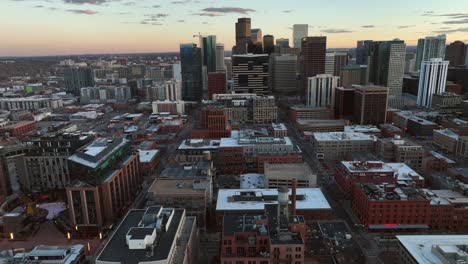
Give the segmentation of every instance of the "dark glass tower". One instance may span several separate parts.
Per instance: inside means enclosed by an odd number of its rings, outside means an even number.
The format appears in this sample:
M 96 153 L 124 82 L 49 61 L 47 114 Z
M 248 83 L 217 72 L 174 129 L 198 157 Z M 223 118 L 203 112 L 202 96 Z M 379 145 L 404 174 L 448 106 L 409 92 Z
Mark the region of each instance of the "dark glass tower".
M 216 72 L 216 36 L 212 35 L 211 36 L 207 36 L 202 38 L 203 58 L 203 65 L 207 67 L 207 71 L 208 73 L 212 72 Z
M 266 54 L 270 54 L 274 52 L 274 36 L 272 35 L 264 35 L 263 38 L 263 52 Z
M 67 91 L 76 95 L 80 95 L 80 89 L 84 87 L 89 87 L 94 86 L 94 78 L 92 69 L 87 67 L 83 67 L 81 68 L 66 68 L 64 71 L 64 78 L 65 86 Z
M 191 44 L 181 44 L 180 47 L 181 69 L 182 75 L 182 96 L 183 100 L 190 101 L 201 101 L 203 93 L 202 68 L 202 58 L 201 49 L 195 44 L 189 43 Z

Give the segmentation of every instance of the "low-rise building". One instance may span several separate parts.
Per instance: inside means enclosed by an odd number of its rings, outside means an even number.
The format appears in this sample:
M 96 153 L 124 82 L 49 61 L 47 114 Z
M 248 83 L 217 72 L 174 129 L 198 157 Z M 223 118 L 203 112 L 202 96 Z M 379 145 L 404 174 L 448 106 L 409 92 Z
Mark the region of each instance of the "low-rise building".
M 348 153 L 357 152 L 372 152 L 374 148 L 375 137 L 373 136 L 361 133 L 337 132 L 316 132 L 311 139 L 314 153 L 315 153 L 317 159 L 324 160 L 343 160 Z
M 350 126 L 345 126 L 344 128 L 344 132 L 355 133 L 362 133 L 377 136 L 377 137 L 381 135 L 381 130 L 376 127 L 377 126 L 369 125 L 352 125 Z
M 22 135 L 34 130 L 35 130 L 35 121 L 10 121 L 5 123 L 5 125 L 0 127 L 0 134 L 9 136 L 14 137 L 22 136 Z
M 459 137 L 459 135 L 454 132 L 450 129 L 442 129 L 440 130 L 434 130 L 433 133 L 433 143 L 437 146 L 451 153 L 455 151 Z
M 50 263 L 63 264 L 82 264 L 86 263 L 85 256 L 85 252 L 84 245 L 77 244 L 70 246 L 71 245 L 61 246 L 46 246 L 42 245 L 34 247 L 34 249 L 29 252 L 22 253 L 18 253 L 10 260 L 6 263 L 15 264 L 46 264 Z
M 275 137 L 287 137 L 288 135 L 288 130 L 284 124 L 282 123 L 272 123 L 272 129 L 274 138 Z
M 380 124 L 379 127 L 382 133 L 382 136 L 385 137 L 389 137 L 393 138 L 396 136 L 398 136 L 402 137 L 403 135 L 403 130 L 399 128 L 394 125 L 390 124 L 386 123 L 388 124 Z
M 217 153 L 220 142 L 220 140 L 200 139 L 187 139 L 182 141 L 178 148 L 176 152 L 176 162 L 195 162 L 205 160 L 211 160 L 216 153 Z
M 296 127 L 303 133 L 306 132 L 342 132 L 348 124 L 348 121 L 343 119 L 339 119 L 335 120 L 335 119 L 330 120 L 324 119 L 297 119 L 296 123 Z
M 139 159 L 140 173 L 146 176 L 149 176 L 153 171 L 159 162 L 160 157 L 161 155 L 161 151 L 157 149 L 151 149 L 147 150 L 139 150 Z
M 382 138 L 378 139 L 376 145 L 375 149 L 378 156 L 382 158 L 386 162 L 392 162 L 405 163 L 409 165 L 414 169 L 418 170 L 421 169 L 424 150 L 422 146 L 413 142 L 409 140 L 400 138 L 400 136 L 396 136 L 393 138 Z
M 295 122 L 299 119 L 333 119 L 334 117 L 333 109 L 329 108 L 315 108 L 303 106 L 291 106 L 289 110 L 291 121 Z
M 433 130 L 437 129 L 437 124 L 433 122 L 421 118 L 415 117 L 409 117 L 407 121 L 407 128 L 408 132 L 416 137 L 421 138 L 431 138 L 433 135 Z
M 173 101 L 166 100 L 162 101 L 153 101 L 152 104 L 153 113 L 167 113 L 167 112 L 171 114 L 184 114 L 185 112 L 185 102 L 183 101 Z
M 398 252 L 395 259 L 398 263 L 407 264 L 421 264 L 444 263 L 464 263 L 468 258 L 465 248 L 468 243 L 468 235 L 397 235 L 396 237 L 398 241 Z
M 152 206 L 145 209 L 132 209 L 127 213 L 122 221 L 97 257 L 95 263 L 98 264 L 120 264 L 133 263 L 137 264 L 150 263 L 182 263 L 193 264 L 197 263 L 198 247 L 198 231 L 196 218 L 187 216 L 184 209 L 167 208 L 160 206 Z
M 264 169 L 264 173 L 266 180 L 268 188 L 277 188 L 282 186 L 287 187 L 292 187 L 293 181 L 295 179 L 297 183 L 297 188 L 310 188 L 317 187 L 317 175 L 313 173 L 311 169 L 307 163 L 285 164 L 272 164 L 266 163 Z

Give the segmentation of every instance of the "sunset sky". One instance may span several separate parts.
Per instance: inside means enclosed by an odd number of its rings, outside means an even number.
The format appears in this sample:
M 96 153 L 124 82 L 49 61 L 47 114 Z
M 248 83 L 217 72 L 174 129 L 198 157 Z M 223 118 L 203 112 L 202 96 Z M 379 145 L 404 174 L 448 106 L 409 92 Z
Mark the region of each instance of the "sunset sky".
M 309 35 L 327 35 L 327 48 L 344 48 L 355 47 L 356 41 L 362 39 L 385 40 L 397 38 L 404 40 L 409 45 L 415 45 L 419 37 L 446 33 L 448 43 L 458 40 L 468 42 L 468 0 L 393 0 L 389 1 L 377 0 L 324 0 L 320 1 L 312 0 L 230 0 L 224 1 L 214 0 L 208 1 L 196 0 L 6 0 L 0 0 L 0 56 L 56 55 L 62 54 L 149 52 L 178 51 L 180 43 L 197 42 L 193 34 L 217 35 L 217 42 L 225 44 L 226 50 L 230 50 L 234 42 L 235 34 L 234 25 L 238 17 L 252 17 L 252 28 L 261 28 L 264 34 L 271 34 L 278 38 L 289 38 L 292 45 L 292 24 L 309 23 Z

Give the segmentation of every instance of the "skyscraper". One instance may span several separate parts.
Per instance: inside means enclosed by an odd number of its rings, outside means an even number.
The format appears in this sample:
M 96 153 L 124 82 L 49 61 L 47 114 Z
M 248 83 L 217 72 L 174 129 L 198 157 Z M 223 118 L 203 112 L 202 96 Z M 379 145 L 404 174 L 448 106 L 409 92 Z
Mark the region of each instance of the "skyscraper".
M 226 93 L 226 85 L 227 83 L 226 78 L 226 74 L 223 72 L 217 72 L 215 73 L 209 73 L 208 76 L 208 98 L 211 99 L 213 94 L 221 94 Z
M 85 67 L 78 68 L 66 68 L 64 71 L 64 77 L 65 87 L 67 91 L 76 95 L 80 96 L 80 89 L 84 87 L 90 87 L 94 86 L 94 81 L 93 72 L 91 68 Z
M 224 63 L 224 44 L 222 43 L 217 43 L 216 46 L 216 71 L 221 72 L 227 71 L 226 70 L 226 66 Z
M 416 54 L 412 52 L 407 52 L 405 56 L 405 72 L 410 73 L 415 71 L 415 68 Z
M 399 97 L 402 93 L 402 88 L 405 64 L 406 46 L 403 40 L 393 40 L 391 41 L 380 41 L 372 43 L 369 58 L 369 82 L 389 88 L 389 95 Z
M 455 41 L 446 47 L 446 50 L 445 59 L 449 61 L 450 62 L 450 66 L 460 66 L 465 64 L 466 52 L 468 47 L 464 42 L 460 41 Z
M 202 99 L 203 94 L 202 65 L 202 60 L 201 49 L 195 44 L 189 43 L 191 44 L 181 44 L 180 47 L 181 69 L 182 75 L 182 96 L 183 100 L 188 101 L 198 101 Z
M 267 35 L 263 36 L 263 52 L 266 54 L 270 54 L 274 52 L 274 36 L 272 35 Z
M 334 106 L 335 94 L 335 90 L 339 84 L 339 77 L 328 74 L 320 74 L 313 77 L 309 77 L 307 81 L 308 81 L 306 98 L 306 105 L 310 107 L 320 108 Z
M 236 32 L 236 42 L 235 49 L 233 49 L 233 54 L 243 54 L 247 53 L 248 46 L 251 42 L 251 19 L 249 18 L 239 18 L 238 21 L 235 26 Z
M 270 71 L 270 83 L 271 91 L 275 94 L 280 94 L 297 95 L 297 65 L 298 59 L 297 55 L 289 54 L 284 54 L 282 55 L 273 53 L 270 57 L 270 61 L 269 65 Z
M 266 54 L 246 54 L 244 55 L 233 55 L 232 58 L 233 79 L 234 83 L 233 90 L 236 93 L 255 93 L 259 95 L 265 95 L 269 93 L 268 87 L 269 81 L 269 66 L 268 68 L 269 56 Z
M 349 87 L 353 85 L 363 85 L 367 84 L 368 77 L 367 72 L 368 72 L 367 67 L 367 65 L 360 65 L 355 64 L 351 65 L 348 65 L 342 68 L 340 75 L 340 86 L 345 87 Z
M 326 74 L 330 74 L 336 76 L 340 76 L 341 70 L 343 67 L 347 65 L 348 61 L 348 56 L 347 52 L 327 52 L 326 55 L 325 72 Z
M 216 70 L 216 36 L 212 35 L 208 36 L 206 36 L 202 37 L 202 46 L 203 52 L 202 50 L 203 58 L 203 65 L 207 67 L 207 72 L 215 72 Z
M 251 29 L 251 40 L 253 44 L 261 44 L 262 42 L 262 30 L 258 28 L 254 29 Z
M 318 37 L 306 37 L 302 39 L 301 54 L 300 60 L 301 68 L 302 89 L 305 89 L 307 86 L 307 78 L 316 76 L 316 75 L 325 73 L 325 67 L 326 45 L 326 36 L 320 36 Z
M 428 61 L 432 58 L 438 58 L 445 59 L 446 39 L 446 35 L 440 35 L 438 36 L 432 36 L 421 39 L 418 40 L 417 50 L 416 57 L 416 68 L 418 71 L 421 67 L 421 61 Z
M 353 108 L 354 121 L 356 124 L 367 125 L 377 125 L 385 123 L 386 119 L 386 113 L 388 97 L 388 88 L 381 86 L 367 86 L 353 85 L 354 91 L 354 110 Z
M 356 55 L 356 64 L 361 65 L 368 65 L 368 58 L 370 54 L 370 49 L 372 45 L 373 41 L 371 40 L 363 40 L 357 42 Z
M 281 39 L 277 39 L 276 42 L 276 46 L 279 46 L 283 48 L 287 48 L 291 47 L 289 45 L 289 39 L 285 38 L 279 38 Z
M 301 45 L 302 39 L 308 36 L 308 24 L 294 24 L 293 27 L 293 47 L 296 48 L 301 48 Z
M 418 92 L 417 102 L 418 106 L 430 108 L 432 105 L 433 94 L 442 94 L 445 90 L 449 61 L 444 61 L 439 58 L 434 58 L 427 61 L 423 61 L 421 64 Z

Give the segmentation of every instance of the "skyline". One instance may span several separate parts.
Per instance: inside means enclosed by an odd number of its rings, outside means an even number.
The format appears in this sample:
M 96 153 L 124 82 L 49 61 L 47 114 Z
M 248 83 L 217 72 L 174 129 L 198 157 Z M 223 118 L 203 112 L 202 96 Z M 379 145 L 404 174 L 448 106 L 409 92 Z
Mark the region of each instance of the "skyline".
M 34 56 L 123 53 L 179 52 L 179 43 L 198 43 L 198 39 L 191 37 L 199 32 L 204 35 L 216 35 L 218 43 L 225 43 L 225 50 L 231 50 L 235 37 L 234 25 L 238 17 L 250 17 L 252 21 L 252 28 L 261 28 L 264 35 L 271 34 L 276 38 L 289 38 L 292 45 L 292 24 L 309 24 L 309 36 L 327 35 L 327 48 L 354 48 L 358 39 L 387 40 L 398 38 L 405 41 L 406 45 L 415 46 L 418 38 L 447 33 L 447 44 L 457 40 L 468 42 L 468 13 L 460 13 L 459 10 L 468 9 L 468 1 L 454 0 L 449 4 L 437 0 L 408 2 L 403 0 L 385 1 L 361 1 L 358 6 L 355 2 L 337 0 L 324 2 L 299 0 L 294 1 L 287 7 L 280 1 L 271 2 L 238 0 L 218 1 L 174 0 L 170 1 L 126 0 L 6 0 L 0 2 L 0 31 L 5 37 L 0 45 L 0 56 Z

